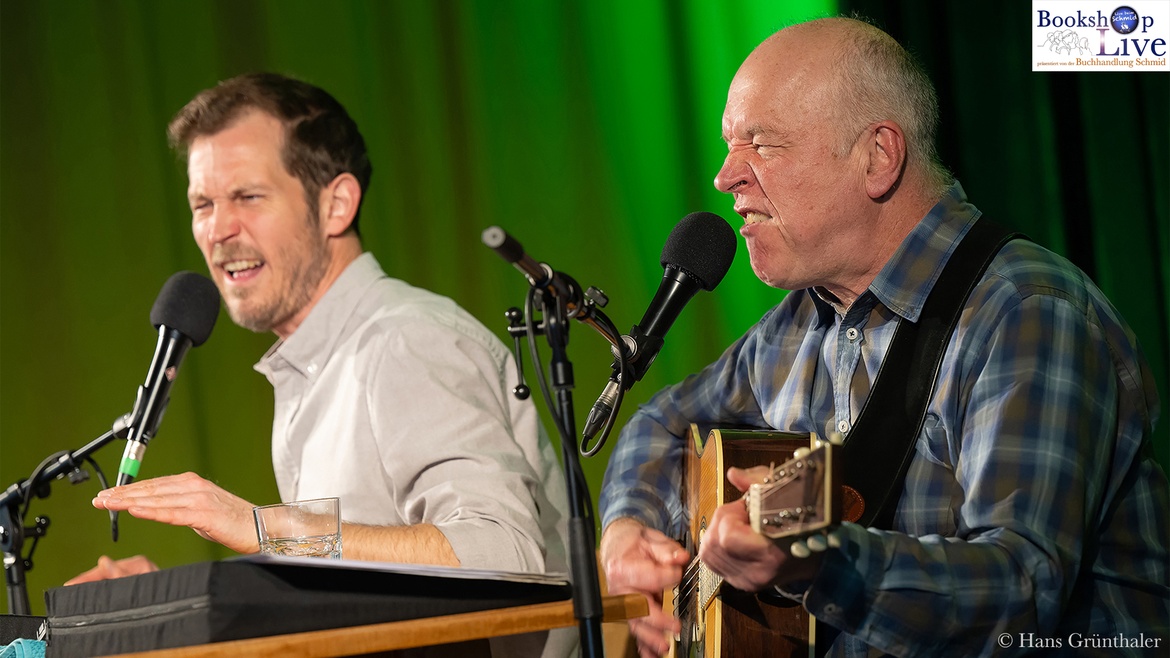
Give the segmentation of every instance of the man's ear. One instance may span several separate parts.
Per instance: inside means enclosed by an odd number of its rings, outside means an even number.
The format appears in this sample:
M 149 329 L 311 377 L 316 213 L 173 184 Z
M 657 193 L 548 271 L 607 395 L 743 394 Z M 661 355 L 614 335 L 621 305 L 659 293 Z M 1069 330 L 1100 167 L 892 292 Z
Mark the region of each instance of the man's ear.
M 871 126 L 866 147 L 867 151 L 866 190 L 869 197 L 876 200 L 882 199 L 894 191 L 903 173 L 906 163 L 906 146 L 903 132 L 900 126 L 891 121 L 882 121 Z
M 321 216 L 321 226 L 324 233 L 327 237 L 337 237 L 348 231 L 358 210 L 362 192 L 360 185 L 355 176 L 349 173 L 342 173 L 337 176 L 325 187 L 320 192 L 319 205 Z

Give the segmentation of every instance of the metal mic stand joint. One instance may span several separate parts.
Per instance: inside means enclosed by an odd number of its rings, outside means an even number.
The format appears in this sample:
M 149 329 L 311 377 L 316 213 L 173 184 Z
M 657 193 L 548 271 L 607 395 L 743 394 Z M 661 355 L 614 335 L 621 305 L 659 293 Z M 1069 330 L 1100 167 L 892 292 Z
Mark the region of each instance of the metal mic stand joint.
M 125 438 L 124 428 L 121 424 L 125 416 L 115 422 L 114 428 L 78 450 L 54 454 L 39 465 L 28 479 L 14 483 L 0 497 L 0 550 L 2 550 L 9 610 L 10 614 L 29 615 L 30 609 L 25 572 L 33 568 L 32 555 L 40 539 L 46 536 L 50 521 L 46 516 L 37 516 L 33 526 L 25 527 L 23 521 L 32 498 L 46 498 L 51 492 L 50 485 L 56 478 L 67 477 L 75 484 L 86 481 L 89 476 L 80 465 L 87 460 L 96 468 L 100 479 L 104 482 L 104 476 L 89 455 L 116 438 Z M 34 538 L 27 557 L 21 555 L 26 537 Z

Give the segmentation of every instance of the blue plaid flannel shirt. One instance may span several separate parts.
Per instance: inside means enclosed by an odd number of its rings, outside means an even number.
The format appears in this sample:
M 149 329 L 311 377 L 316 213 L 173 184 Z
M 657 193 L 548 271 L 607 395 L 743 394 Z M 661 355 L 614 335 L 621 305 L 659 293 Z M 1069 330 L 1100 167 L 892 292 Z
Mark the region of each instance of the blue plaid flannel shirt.
M 1151 456 L 1149 436 L 1159 408 L 1154 382 L 1131 330 L 1097 287 L 1069 261 L 1030 242 L 1017 240 L 1002 248 L 970 297 L 946 352 L 895 516 L 894 531 L 879 531 L 845 523 L 838 531 L 844 545 L 827 554 L 820 572 L 803 593 L 805 608 L 841 631 L 833 655 L 1007 655 L 1057 641 L 1074 655 L 1092 655 L 1094 638 L 1160 638 L 1160 647 L 1170 644 L 1170 578 L 1168 574 L 1168 498 L 1166 476 Z M 688 424 L 757 426 L 825 435 L 850 429 L 864 404 L 899 318 L 915 321 L 947 258 L 980 214 L 956 183 L 910 234 L 863 295 L 842 316 L 814 289 L 792 292 L 710 366 L 652 397 L 625 425 L 609 463 L 600 498 L 603 524 L 628 516 L 677 537 L 687 520 L 677 495 Z M 1101 655 L 1144 655 L 1144 650 L 1112 644 Z M 1004 650 L 1000 635 L 1007 633 L 1013 646 Z

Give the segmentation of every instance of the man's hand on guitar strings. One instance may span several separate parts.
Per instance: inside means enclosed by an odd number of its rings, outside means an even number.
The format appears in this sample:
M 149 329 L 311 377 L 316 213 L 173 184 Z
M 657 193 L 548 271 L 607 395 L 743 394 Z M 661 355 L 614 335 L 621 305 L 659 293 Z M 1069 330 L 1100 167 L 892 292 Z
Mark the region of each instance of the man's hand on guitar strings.
M 649 610 L 648 616 L 629 620 L 630 630 L 637 642 L 640 655 L 644 657 L 661 656 L 669 650 L 668 638 L 673 638 L 682 628 L 674 616 L 662 610 L 662 594 L 681 580 L 683 567 L 689 563 L 690 555 L 682 546 L 659 531 L 646 527 L 634 519 L 622 518 L 611 523 L 604 531 L 600 545 L 600 561 L 606 577 L 608 592 L 612 594 L 640 593 L 647 597 Z

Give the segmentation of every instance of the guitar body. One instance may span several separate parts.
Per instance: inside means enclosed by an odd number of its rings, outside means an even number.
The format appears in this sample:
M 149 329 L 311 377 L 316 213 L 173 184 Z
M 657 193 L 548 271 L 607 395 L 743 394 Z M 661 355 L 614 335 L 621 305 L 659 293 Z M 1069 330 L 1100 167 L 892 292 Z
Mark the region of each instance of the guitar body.
M 757 595 L 736 590 L 729 585 L 709 582 L 719 579 L 698 563 L 684 578 L 683 585 L 664 594 L 664 610 L 676 612 L 684 628 L 670 653 L 677 658 L 706 657 L 811 656 L 812 617 L 799 605 L 774 596 L 763 602 Z M 810 447 L 810 435 L 770 431 L 712 430 L 705 440 L 696 426 L 691 429 L 693 448 L 686 456 L 683 470 L 682 497 L 690 516 L 689 532 L 680 542 L 695 556 L 711 517 L 718 506 L 739 498 L 743 495 L 725 479 L 728 467 L 747 468 L 760 465 L 779 464 L 789 460 L 797 449 Z

